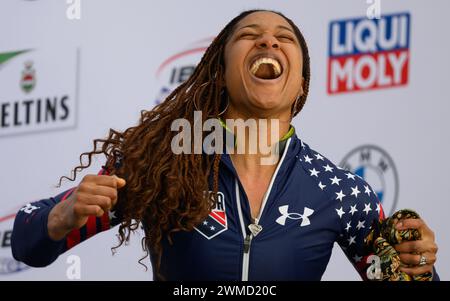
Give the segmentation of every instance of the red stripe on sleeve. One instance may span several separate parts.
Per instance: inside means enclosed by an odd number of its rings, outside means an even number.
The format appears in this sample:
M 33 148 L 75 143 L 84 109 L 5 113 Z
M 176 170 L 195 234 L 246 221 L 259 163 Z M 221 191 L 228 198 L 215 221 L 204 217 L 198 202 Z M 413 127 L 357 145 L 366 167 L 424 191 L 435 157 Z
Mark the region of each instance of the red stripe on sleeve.
M 98 175 L 109 175 L 109 174 L 108 170 L 104 167 L 98 172 Z
M 67 235 L 66 240 L 67 249 L 69 249 L 80 243 L 80 229 L 74 229 Z M 91 237 L 97 234 L 96 217 L 91 215 L 88 219 L 86 226 L 86 239 Z M 110 228 L 109 220 L 109 216 L 107 212 L 101 218 L 102 227 L 102 231 L 107 230 Z M 97 173 L 100 175 L 109 174 L 105 168 L 103 168 Z M 75 188 L 73 188 L 65 194 L 62 200 L 65 200 Z
M 66 194 L 65 194 L 61 200 L 62 201 L 66 200 L 70 194 L 74 191 L 76 187 L 71 188 L 73 189 L 68 190 Z
M 89 216 L 86 225 L 86 231 L 87 229 L 86 239 L 91 237 L 95 235 L 97 233 L 96 228 L 96 216 Z
M 110 223 L 109 216 L 108 212 L 106 213 L 101 217 L 102 231 L 104 231 L 110 229 Z
M 380 208 L 379 217 L 380 220 L 384 220 L 385 218 L 385 216 L 383 208 L 381 204 L 381 201 L 379 204 Z
M 71 248 L 80 243 L 80 233 L 79 229 L 74 229 L 68 234 L 66 238 L 66 242 L 67 250 L 71 249 Z

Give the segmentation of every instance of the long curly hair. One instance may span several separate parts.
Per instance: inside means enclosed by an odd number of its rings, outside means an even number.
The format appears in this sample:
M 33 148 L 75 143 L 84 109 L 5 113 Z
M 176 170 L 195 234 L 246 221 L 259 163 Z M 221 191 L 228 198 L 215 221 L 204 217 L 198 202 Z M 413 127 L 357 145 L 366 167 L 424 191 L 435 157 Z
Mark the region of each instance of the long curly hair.
M 310 63 L 307 45 L 298 27 L 288 18 L 278 12 L 267 10 L 249 10 L 243 12 L 229 22 L 209 46 L 190 78 L 179 86 L 161 103 L 150 110 L 143 110 L 138 124 L 121 132 L 111 128 L 106 139 L 95 139 L 92 151 L 82 153 L 79 158 L 80 164 L 73 169 L 71 177 L 61 176 L 59 183 L 65 178 L 75 182 L 77 173 L 90 166 L 93 156 L 103 155 L 107 158 L 103 167 L 112 175 L 114 174 L 126 180 L 126 186 L 118 191 L 118 201 L 114 210 L 120 213 L 121 221 L 119 228 L 119 247 L 130 239 L 130 234 L 139 227 L 140 222 L 144 225 L 145 236 L 142 240 L 142 246 L 146 254 L 139 263 L 151 253 L 154 258 L 153 267 L 156 280 L 165 278 L 159 273 L 162 253 L 162 241 L 165 237 L 172 244 L 171 234 L 178 231 L 190 231 L 207 217 L 214 205 L 218 188 L 218 180 L 220 155 L 184 154 L 175 155 L 171 150 L 171 141 L 175 133 L 171 131 L 171 122 L 178 118 L 188 119 L 193 125 L 194 110 L 201 110 L 203 121 L 207 118 L 217 117 L 226 105 L 226 89 L 224 85 L 224 49 L 238 22 L 250 14 L 259 11 L 269 11 L 282 16 L 292 27 L 300 43 L 303 59 L 304 94 L 292 106 L 293 117 L 300 112 L 307 98 L 310 78 Z M 211 190 L 208 179 L 213 172 L 213 186 L 211 193 L 204 193 Z

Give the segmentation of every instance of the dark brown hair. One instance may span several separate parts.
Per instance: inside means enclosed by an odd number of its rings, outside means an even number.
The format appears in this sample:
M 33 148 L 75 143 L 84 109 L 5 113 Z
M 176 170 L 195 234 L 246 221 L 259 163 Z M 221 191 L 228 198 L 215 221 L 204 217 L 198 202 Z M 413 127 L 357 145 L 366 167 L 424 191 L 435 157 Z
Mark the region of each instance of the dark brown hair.
M 156 259 L 154 263 L 155 279 L 163 279 L 159 273 L 162 251 L 162 240 L 165 236 L 171 243 L 171 234 L 178 231 L 192 231 L 194 227 L 205 219 L 211 210 L 218 188 L 218 179 L 220 154 L 209 156 L 198 154 L 186 154 L 174 155 L 171 149 L 171 141 L 174 135 L 170 130 L 172 121 L 178 118 L 188 119 L 193 125 L 193 110 L 201 110 L 204 119 L 218 116 L 224 106 L 223 96 L 226 92 L 224 85 L 224 50 L 227 41 L 235 29 L 237 23 L 251 13 L 267 10 L 250 10 L 242 13 L 229 22 L 209 46 L 190 78 L 178 87 L 161 103 L 149 111 L 143 110 L 138 124 L 122 132 L 111 129 L 107 138 L 94 140 L 93 151 L 82 153 L 80 157 L 80 165 L 74 168 L 72 178 L 61 176 L 60 181 L 64 178 L 74 181 L 78 172 L 90 166 L 93 155 L 103 154 L 106 158 L 105 167 L 109 173 L 126 179 L 127 185 L 120 190 L 115 210 L 119 212 L 122 220 L 119 229 L 119 247 L 129 239 L 131 232 L 138 228 L 139 222 L 144 225 L 145 236 L 142 241 L 142 245 L 147 255 L 151 252 Z M 304 93 L 293 106 L 293 116 L 299 113 L 303 107 L 307 98 L 310 78 L 310 64 L 307 45 L 298 27 L 289 19 L 279 12 L 273 12 L 285 18 L 292 27 L 301 45 L 303 60 Z M 203 193 L 210 190 L 208 181 L 211 171 L 213 175 L 212 195 Z M 83 158 L 87 158 L 87 164 L 83 163 Z

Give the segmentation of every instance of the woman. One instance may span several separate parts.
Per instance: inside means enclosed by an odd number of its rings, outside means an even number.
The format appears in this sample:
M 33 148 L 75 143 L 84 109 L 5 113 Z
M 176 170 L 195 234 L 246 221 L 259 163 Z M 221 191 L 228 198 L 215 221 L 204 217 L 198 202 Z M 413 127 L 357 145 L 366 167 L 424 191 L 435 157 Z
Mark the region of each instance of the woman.
M 291 20 L 276 11 L 245 11 L 232 20 L 214 40 L 190 78 L 171 93 L 165 101 L 150 111 L 144 111 L 138 125 L 121 132 L 111 130 L 108 139 L 95 141 L 94 151 L 82 154 L 89 158 L 88 164 L 75 167 L 75 173 L 89 166 L 93 155 L 104 154 L 107 162 L 99 175 L 86 175 L 78 186 L 55 197 L 27 205 L 17 214 L 12 239 L 12 249 L 15 258 L 33 266 L 45 266 L 54 261 L 61 253 L 95 234 L 119 223 L 120 245 L 129 238 L 130 233 L 142 223 L 146 232 L 142 244 L 151 257 L 156 279 L 263 280 L 320 280 L 329 260 L 334 242 L 338 242 L 361 275 L 366 279 L 367 257 L 371 254 L 362 246 L 373 222 L 383 217 L 380 204 L 373 190 L 360 178 L 339 168 L 299 139 L 289 121 L 303 109 L 308 93 L 310 71 L 308 50 L 302 34 Z M 268 129 L 283 138 L 277 143 L 281 157 L 277 165 L 261 165 L 262 153 L 235 154 L 225 147 L 225 154 L 174 154 L 171 148 L 174 133 L 169 130 L 174 119 L 181 118 L 194 122 L 194 110 L 202 112 L 202 119 L 215 118 L 254 120 L 277 120 L 280 127 Z M 422 234 L 421 240 L 396 245 L 408 274 L 416 275 L 432 271 L 437 249 L 432 232 L 420 219 L 403 221 L 403 228 L 417 228 Z M 238 135 L 230 149 L 251 141 Z

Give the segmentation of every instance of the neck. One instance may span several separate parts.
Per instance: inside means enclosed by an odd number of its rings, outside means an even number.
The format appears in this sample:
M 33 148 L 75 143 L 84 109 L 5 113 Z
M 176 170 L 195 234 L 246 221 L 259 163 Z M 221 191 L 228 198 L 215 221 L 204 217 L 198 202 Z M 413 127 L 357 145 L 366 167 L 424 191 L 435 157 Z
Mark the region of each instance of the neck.
M 281 151 L 277 148 L 278 144 L 288 133 L 290 129 L 290 117 L 282 116 L 279 114 L 267 117 L 250 116 L 233 110 L 228 110 L 224 120 L 229 130 L 231 130 L 235 137 L 234 151 L 230 155 L 235 165 L 239 165 L 249 172 L 260 172 L 265 169 L 272 169 L 276 167 L 281 155 Z

